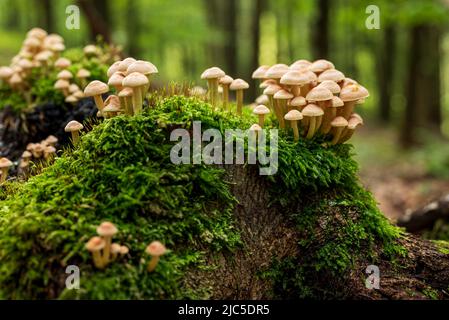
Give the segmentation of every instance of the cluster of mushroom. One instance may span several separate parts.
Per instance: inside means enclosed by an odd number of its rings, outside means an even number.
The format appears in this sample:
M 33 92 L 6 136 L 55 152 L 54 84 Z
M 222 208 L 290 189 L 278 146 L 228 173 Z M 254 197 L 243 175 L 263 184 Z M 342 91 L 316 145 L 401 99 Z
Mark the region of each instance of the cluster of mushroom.
M 102 222 L 97 228 L 96 230 L 99 236 L 94 236 L 87 242 L 85 246 L 88 251 L 91 252 L 95 267 L 99 269 L 104 269 L 107 265 L 116 260 L 118 256 L 123 256 L 129 253 L 129 248 L 117 243 L 112 243 L 112 239 L 118 231 L 117 227 L 112 222 Z M 158 241 L 154 241 L 148 245 L 145 252 L 151 256 L 151 258 L 147 266 L 148 272 L 153 272 L 156 268 L 162 255 L 164 255 L 167 251 L 164 245 Z
M 224 110 L 228 110 L 229 100 L 229 94 L 230 90 L 236 91 L 236 98 L 237 114 L 240 115 L 242 114 L 244 91 L 249 88 L 249 84 L 245 81 L 241 79 L 234 79 L 228 75 L 226 75 L 224 71 L 217 67 L 212 67 L 205 70 L 201 75 L 201 79 L 207 80 L 208 84 L 209 101 L 214 108 L 217 108 L 219 104 L 219 93 L 221 88 L 222 96 L 222 106 Z M 195 92 L 191 91 L 196 95 L 199 95 L 200 90 L 197 86 Z
M 75 104 L 84 97 L 83 90 L 86 86 L 88 79 L 91 75 L 90 71 L 86 69 L 82 68 L 78 70 L 75 76 L 68 69 L 72 63 L 69 59 L 65 58 L 60 58 L 55 62 L 54 67 L 59 71 L 57 75 L 57 79 L 54 85 L 54 88 L 62 92 L 65 98 L 65 101 L 73 105 Z
M 18 172 L 20 176 L 27 177 L 29 174 L 30 163 L 32 160 L 44 162 L 48 164 L 52 162 L 56 154 L 56 145 L 59 139 L 52 135 L 50 135 L 45 139 L 38 143 L 30 143 L 26 146 L 26 150 L 22 154 L 19 164 L 19 168 Z
M 95 80 L 88 84 L 84 90 L 85 97 L 93 97 L 99 111 L 97 116 L 102 116 L 108 118 L 121 114 L 133 115 L 142 112 L 143 102 L 150 87 L 151 79 L 152 75 L 158 73 L 158 69 L 149 61 L 138 60 L 129 57 L 121 61 L 116 62 L 109 67 L 107 74 L 109 78 L 108 84 Z M 109 92 L 109 85 L 114 88 L 115 94 L 110 95 L 104 102 L 102 95 Z
M 329 61 L 321 59 L 313 62 L 305 60 L 298 60 L 291 65 L 279 64 L 271 66 L 261 66 L 253 73 L 252 77 L 261 81 L 260 86 L 263 90 L 263 95 L 256 100 L 257 107 L 252 110 L 259 118 L 259 124 L 253 126 L 252 130 L 261 130 L 266 114 L 273 112 L 278 121 L 281 129 L 292 128 L 295 140 L 299 139 L 301 128 L 305 138 L 310 139 L 319 132 L 332 135 L 331 144 L 342 143 L 350 139 L 357 127 L 363 124 L 361 116 L 353 112 L 356 104 L 362 104 L 369 95 L 368 90 L 352 79 L 348 78 Z
M 97 228 L 96 230 L 99 236 L 94 236 L 87 242 L 85 246 L 88 251 L 92 253 L 93 260 L 95 267 L 99 269 L 103 269 L 110 263 L 116 260 L 118 256 L 122 256 L 126 255 L 129 251 L 128 247 L 121 245 L 117 243 L 112 243 L 112 238 L 118 231 L 117 227 L 110 222 L 102 222 Z

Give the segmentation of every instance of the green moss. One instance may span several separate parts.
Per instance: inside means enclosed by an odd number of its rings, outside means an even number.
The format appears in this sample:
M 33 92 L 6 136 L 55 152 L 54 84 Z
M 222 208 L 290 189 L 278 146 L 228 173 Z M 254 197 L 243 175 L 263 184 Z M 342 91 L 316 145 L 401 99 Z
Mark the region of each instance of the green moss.
M 449 242 L 445 240 L 433 240 L 432 242 L 435 244 L 440 253 L 447 254 L 449 254 Z
M 235 203 L 223 169 L 205 165 L 173 165 L 168 157 L 173 143 L 168 140 L 171 129 L 179 127 L 190 128 L 193 120 L 201 120 L 203 129 L 249 128 L 255 119 L 247 113 L 241 118 L 222 112 L 213 112 L 209 105 L 194 99 L 175 96 L 158 102 L 155 107 L 135 117 L 119 116 L 104 122 L 85 135 L 76 151 L 68 150 L 41 174 L 22 184 L 6 185 L 7 190 L 1 191 L 0 230 L 0 298 L 40 298 L 44 297 L 109 299 L 208 298 L 208 287 L 193 291 L 183 284 L 183 275 L 193 268 L 203 268 L 206 252 L 228 252 L 243 249 L 232 215 Z M 357 165 L 351 158 L 349 145 L 322 147 L 323 137 L 294 143 L 289 135 L 282 133 L 279 140 L 279 172 L 266 178 L 277 187 L 272 187 L 272 205 L 283 206 L 285 218 L 295 222 L 301 240 L 298 244 L 300 255 L 273 262 L 271 268 L 260 275 L 273 280 L 275 297 L 338 296 L 336 291 L 318 292 L 312 281 L 323 274 L 337 275 L 336 279 L 343 279 L 355 262 L 361 260 L 376 261 L 381 255 L 393 259 L 404 254 L 404 250 L 394 242 L 401 230 L 391 226 L 378 210 L 372 196 L 361 187 L 356 177 Z M 95 226 L 105 220 L 113 221 L 120 229 L 116 241 L 131 247 L 130 256 L 113 264 L 104 271 L 95 270 L 83 245 L 95 232 Z M 148 274 L 141 259 L 146 259 L 144 248 L 153 240 L 163 241 L 171 251 L 162 260 L 155 273 Z M 64 266 L 68 264 L 77 264 L 81 270 L 81 291 L 62 291 L 65 278 Z

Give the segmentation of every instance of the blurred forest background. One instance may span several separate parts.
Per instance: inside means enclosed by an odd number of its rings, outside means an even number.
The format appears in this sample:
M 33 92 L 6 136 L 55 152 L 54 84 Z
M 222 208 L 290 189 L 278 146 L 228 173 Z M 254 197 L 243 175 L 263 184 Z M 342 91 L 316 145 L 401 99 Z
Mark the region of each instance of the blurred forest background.
M 250 78 L 252 71 L 262 64 L 291 63 L 298 59 L 328 58 L 347 76 L 355 79 L 369 89 L 371 96 L 358 110 L 367 123 L 354 142 L 357 156 L 361 164 L 363 181 L 373 190 L 384 211 L 393 218 L 449 192 L 449 27 L 449 0 L 183 0 L 0 0 L 0 65 L 6 64 L 17 52 L 28 29 L 37 26 L 62 35 L 68 47 L 85 45 L 100 35 L 107 41 L 122 45 L 127 55 L 152 61 L 159 69 L 159 82 L 186 81 L 204 85 L 199 78 L 202 71 L 213 65 L 219 66 L 234 78 L 241 77 L 253 85 L 247 98 L 250 103 L 260 92 Z M 80 6 L 82 23 L 80 30 L 66 30 L 66 7 L 72 4 Z M 380 29 L 367 30 L 365 22 L 369 15 L 365 9 L 371 4 L 380 7 Z

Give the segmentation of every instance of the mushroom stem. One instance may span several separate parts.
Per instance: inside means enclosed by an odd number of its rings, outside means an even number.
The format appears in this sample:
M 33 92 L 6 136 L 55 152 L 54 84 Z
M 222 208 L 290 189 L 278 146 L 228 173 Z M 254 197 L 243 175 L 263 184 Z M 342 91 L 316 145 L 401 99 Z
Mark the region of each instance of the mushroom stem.
M 311 89 L 312 85 L 310 84 L 305 84 L 305 85 L 301 87 L 300 94 L 301 96 L 306 97 L 308 93 Z
M 71 133 L 72 137 L 72 141 L 73 145 L 75 145 L 76 146 L 79 142 L 80 138 L 79 140 L 79 131 L 72 131 Z
M 298 85 L 292 85 L 291 88 L 291 93 L 296 97 L 301 95 L 301 87 Z
M 4 183 L 6 181 L 8 174 L 9 168 L 5 167 L 7 168 L 1 168 L 1 170 L 0 183 Z
M 324 134 L 328 134 L 331 129 L 332 128 L 331 123 L 333 119 L 337 116 L 336 108 L 332 107 L 326 107 L 324 111 L 324 115 L 323 124 L 321 128 L 321 132 Z
M 336 127 L 333 131 L 333 140 L 331 142 L 332 145 L 334 145 L 338 143 L 340 139 L 342 133 L 345 128 L 346 127 Z
M 104 107 L 104 103 L 101 95 L 94 95 L 94 100 L 97 107 L 101 112 Z
M 99 269 L 100 269 L 104 268 L 105 264 L 103 263 L 100 251 L 93 251 L 92 254 L 94 265 Z
M 153 272 L 155 269 L 160 259 L 160 257 L 158 256 L 152 256 L 152 257 L 149 263 L 148 264 L 147 268 L 148 272 Z
M 278 106 L 280 118 L 282 123 L 281 128 L 288 128 L 288 122 L 285 122 L 284 119 L 284 115 L 288 112 L 287 109 L 287 101 L 283 99 L 279 100 L 278 101 Z
M 132 97 L 133 101 L 133 110 L 134 114 L 140 113 L 140 112 L 142 108 L 142 98 L 139 87 L 134 87 L 133 89 L 133 93 Z
M 298 121 L 294 120 L 292 121 L 291 122 L 291 126 L 293 130 L 294 136 L 294 140 L 297 141 L 299 140 L 299 132 L 297 122 Z
M 341 116 L 348 120 L 353 112 L 353 110 L 355 106 L 357 101 L 348 101 L 344 102 L 344 105 L 341 112 Z
M 236 91 L 236 95 L 237 109 L 237 113 L 238 115 L 242 115 L 243 99 L 243 90 L 240 89 Z
M 274 102 L 274 106 L 275 112 L 277 116 L 279 123 L 280 128 L 283 129 L 285 128 L 285 123 L 283 115 L 282 108 L 280 100 L 274 99 L 273 98 Z
M 315 132 L 316 125 L 316 121 L 317 121 L 316 117 L 310 117 L 309 121 L 309 125 L 306 137 L 307 139 L 311 139 L 313 136 Z
M 108 236 L 104 236 L 105 245 L 103 250 L 103 254 L 102 258 L 104 266 L 110 262 L 110 254 L 111 250 L 112 237 Z
M 222 85 L 223 91 L 223 109 L 226 110 L 228 109 L 229 99 L 229 85 Z
M 340 140 L 339 138 L 338 143 L 343 143 L 349 140 L 353 135 L 355 131 L 355 129 L 351 129 L 347 128 L 346 129 L 341 135 Z
M 323 116 L 318 116 L 317 119 L 315 126 L 315 130 L 314 133 L 316 133 L 320 128 L 322 124 L 323 120 Z
M 124 98 L 125 104 L 125 109 L 127 113 L 127 114 L 132 116 L 134 114 L 133 105 L 132 107 L 133 102 L 132 101 L 132 97 L 126 97 Z
M 259 120 L 258 123 L 261 128 L 263 128 L 264 124 L 264 120 L 265 116 L 264 114 L 259 114 L 258 116 Z

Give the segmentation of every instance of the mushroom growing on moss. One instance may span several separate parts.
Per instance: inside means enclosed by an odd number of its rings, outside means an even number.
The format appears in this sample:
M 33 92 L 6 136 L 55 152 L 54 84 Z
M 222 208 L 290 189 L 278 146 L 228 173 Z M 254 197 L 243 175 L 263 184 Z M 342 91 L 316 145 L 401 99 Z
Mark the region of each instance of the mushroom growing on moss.
M 62 91 L 65 97 L 69 96 L 69 88 L 70 84 L 68 81 L 68 80 L 63 79 L 58 79 L 54 85 L 54 88 L 58 90 Z
M 363 125 L 363 121 L 362 117 L 357 114 L 352 114 L 348 122 L 347 128 L 344 131 L 341 135 L 341 137 L 338 143 L 343 143 L 349 140 L 353 135 L 357 127 Z
M 241 79 L 236 79 L 231 83 L 230 88 L 230 90 L 236 91 L 237 115 L 242 115 L 243 101 L 243 91 L 249 88 L 249 84 L 245 81 Z
M 150 245 L 148 245 L 146 249 L 146 253 L 150 255 L 151 259 L 147 267 L 148 272 L 153 272 L 155 269 L 160 259 L 160 256 L 164 255 L 167 251 L 165 247 L 161 242 L 157 241 L 153 241 Z
M 322 109 L 316 105 L 314 104 L 308 104 L 302 111 L 302 113 L 303 117 L 307 118 L 308 127 L 306 137 L 307 139 L 311 139 L 319 128 L 317 124 L 321 122 L 320 120 L 324 113 Z
M 209 100 L 214 109 L 216 106 L 218 98 L 218 80 L 226 75 L 224 71 L 217 67 L 212 67 L 207 69 L 201 74 L 201 79 L 203 79 L 207 80 L 208 84 L 209 96 Z
M 259 105 L 253 109 L 253 113 L 258 116 L 259 121 L 259 125 L 262 129 L 264 126 L 264 124 L 265 116 L 270 113 L 270 110 L 264 105 Z
M 226 110 L 227 110 L 229 102 L 229 90 L 230 86 L 233 81 L 233 78 L 227 75 L 225 75 L 225 76 L 219 79 L 219 83 L 221 86 L 223 90 L 223 109 Z
M 105 116 L 105 118 L 109 118 L 119 115 L 117 114 L 121 111 L 120 104 L 120 100 L 118 96 L 114 95 L 110 95 L 105 101 L 105 107 L 102 112 Z
M 332 138 L 331 144 L 334 145 L 338 143 L 340 139 L 343 132 L 347 126 L 348 122 L 344 117 L 340 116 L 332 120 L 331 124 L 332 128 L 333 140 Z
M 103 252 L 102 260 L 105 265 L 110 261 L 110 254 L 112 238 L 118 231 L 118 230 L 115 225 L 110 222 L 102 222 L 97 228 L 97 232 L 104 240 L 105 244 Z
M 93 97 L 96 105 L 99 111 L 101 112 L 104 107 L 104 103 L 102 98 L 102 94 L 106 94 L 109 90 L 109 86 L 101 81 L 95 80 L 91 82 L 85 87 L 84 92 L 85 97 Z
M 367 98 L 369 94 L 368 90 L 362 86 L 358 84 L 352 84 L 342 88 L 340 95 L 341 100 L 344 102 L 344 106 L 341 111 L 340 115 L 348 120 L 350 116 L 353 112 L 355 106 L 359 100 Z
M 128 87 L 126 87 L 122 89 L 118 95 L 124 108 L 126 114 L 128 115 L 132 115 L 134 114 L 133 107 L 132 99 L 133 93 L 133 89 Z
M 77 72 L 76 77 L 80 80 L 80 84 L 83 89 L 86 87 L 87 83 L 87 79 L 91 76 L 91 72 L 87 70 L 82 68 Z
M 274 101 L 275 108 L 277 108 L 278 112 L 278 117 L 279 123 L 281 128 L 285 128 L 285 124 L 284 117 L 287 112 L 288 112 L 287 107 L 287 101 L 295 97 L 294 96 L 294 95 L 287 91 L 283 89 L 281 89 L 275 93 L 273 97 Z
M 123 86 L 132 88 L 133 92 L 132 100 L 133 102 L 133 110 L 134 114 L 141 113 L 143 105 L 142 93 L 145 87 L 149 82 L 146 76 L 138 72 L 133 72 L 125 77 L 123 80 Z
M 87 242 L 85 246 L 88 251 L 92 253 L 93 260 L 95 267 L 101 269 L 105 267 L 105 265 L 102 258 L 101 251 L 105 246 L 105 241 L 101 238 L 97 236 L 96 236 L 94 237 L 93 237 Z
M 297 141 L 299 140 L 299 135 L 298 124 L 297 122 L 303 119 L 303 115 L 299 111 L 294 109 L 295 110 L 290 110 L 284 117 L 285 120 L 290 121 L 290 123 L 294 133 L 294 140 Z
M 10 160 L 4 157 L 0 158 L 0 171 L 1 169 L 0 183 L 4 183 L 6 180 L 8 175 L 9 169 L 13 164 Z
M 82 124 L 75 120 L 72 120 L 67 124 L 65 128 L 65 132 L 70 132 L 72 136 L 72 141 L 74 145 L 77 145 L 79 142 L 79 131 L 83 129 L 84 128 Z

